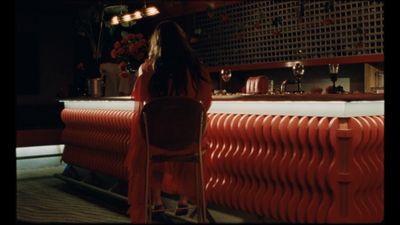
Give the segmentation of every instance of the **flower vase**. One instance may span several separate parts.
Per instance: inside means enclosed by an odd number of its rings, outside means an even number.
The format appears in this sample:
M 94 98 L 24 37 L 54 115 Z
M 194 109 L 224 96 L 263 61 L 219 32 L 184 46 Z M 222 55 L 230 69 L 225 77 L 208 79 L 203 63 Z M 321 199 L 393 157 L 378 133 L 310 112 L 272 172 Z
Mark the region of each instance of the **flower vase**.
M 124 63 L 126 62 L 121 62 L 120 65 L 121 72 L 120 73 L 120 77 L 123 78 L 128 78 L 130 76 L 134 76 L 134 75 L 136 71 L 136 70 L 130 62 Z

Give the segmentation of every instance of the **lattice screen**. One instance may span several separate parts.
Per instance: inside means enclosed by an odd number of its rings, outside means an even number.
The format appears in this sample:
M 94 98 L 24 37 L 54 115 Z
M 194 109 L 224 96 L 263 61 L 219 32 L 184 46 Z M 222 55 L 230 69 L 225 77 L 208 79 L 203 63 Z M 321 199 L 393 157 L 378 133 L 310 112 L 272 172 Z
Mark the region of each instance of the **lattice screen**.
M 383 43 L 384 39 L 383 26 L 384 19 L 383 2 L 379 1 L 334 1 L 330 0 L 322 1 L 299 1 L 244 1 L 240 3 L 196 14 L 192 17 L 194 30 L 198 37 L 198 42 L 193 44 L 193 46 L 207 65 L 214 66 L 248 64 L 324 58 L 343 56 L 378 54 L 383 54 Z

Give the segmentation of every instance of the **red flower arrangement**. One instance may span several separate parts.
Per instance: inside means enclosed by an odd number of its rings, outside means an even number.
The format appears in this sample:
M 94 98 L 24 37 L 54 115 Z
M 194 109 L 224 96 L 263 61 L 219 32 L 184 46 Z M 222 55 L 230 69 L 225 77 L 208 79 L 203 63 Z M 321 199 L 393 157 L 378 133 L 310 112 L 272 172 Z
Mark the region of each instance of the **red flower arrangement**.
M 144 60 L 147 52 L 147 41 L 145 40 L 143 35 L 139 33 L 137 34 L 129 33 L 131 34 L 123 35 L 123 36 L 121 41 L 117 41 L 114 43 L 114 47 L 111 52 L 111 57 L 119 62 L 119 66 L 121 71 L 120 76 L 124 78 L 128 77 L 129 73 L 134 72 Z

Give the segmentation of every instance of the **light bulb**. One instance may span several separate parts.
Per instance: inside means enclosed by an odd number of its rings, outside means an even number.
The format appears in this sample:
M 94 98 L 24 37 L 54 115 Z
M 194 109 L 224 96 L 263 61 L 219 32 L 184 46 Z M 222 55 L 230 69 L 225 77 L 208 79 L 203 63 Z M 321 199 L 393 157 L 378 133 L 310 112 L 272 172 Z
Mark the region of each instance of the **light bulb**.
M 137 10 L 132 14 L 132 15 L 134 19 L 141 19 L 143 17 L 141 11 Z
M 122 16 L 122 21 L 124 22 L 128 22 L 133 20 L 134 19 L 131 14 L 124 14 L 126 15 Z
M 119 23 L 119 21 L 118 16 L 113 16 L 111 20 L 111 25 L 118 25 Z
M 159 11 L 156 7 L 152 6 L 151 7 L 147 7 L 145 10 L 145 15 L 148 16 L 153 16 L 159 14 Z

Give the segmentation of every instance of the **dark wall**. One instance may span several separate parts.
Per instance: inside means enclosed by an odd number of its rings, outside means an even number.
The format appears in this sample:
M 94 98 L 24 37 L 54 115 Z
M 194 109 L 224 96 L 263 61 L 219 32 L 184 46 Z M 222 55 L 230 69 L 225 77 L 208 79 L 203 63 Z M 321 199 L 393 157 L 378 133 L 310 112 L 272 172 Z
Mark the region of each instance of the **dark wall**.
M 40 33 L 38 29 L 39 21 L 39 14 L 35 12 L 40 7 L 31 3 L 23 4 L 25 1 L 16 1 L 16 31 L 15 37 L 16 37 L 15 55 L 16 87 L 16 95 L 38 95 L 40 92 L 40 88 L 39 51 L 39 35 Z
M 43 1 L 16 0 L 15 17 L 16 25 L 15 29 L 16 43 L 15 51 L 16 59 L 15 63 L 16 79 L 16 129 L 48 127 L 60 127 L 61 123 L 59 114 L 60 107 L 57 99 L 67 94 L 69 85 L 73 77 L 74 60 L 73 35 L 73 12 L 55 8 L 48 8 L 51 4 L 45 6 Z M 53 5 L 57 5 L 56 1 Z
M 39 57 L 39 36 L 38 32 L 32 31 L 25 31 L 23 32 L 18 32 L 16 36 L 16 63 L 21 66 L 16 66 L 16 93 L 19 95 L 38 95 L 40 92 L 40 88 Z
M 17 105 L 36 104 L 52 104 L 56 102 L 56 98 L 68 89 L 68 84 L 72 81 L 73 65 L 73 12 L 47 9 L 37 1 L 16 0 L 16 62 L 15 66 L 17 74 L 16 85 Z

